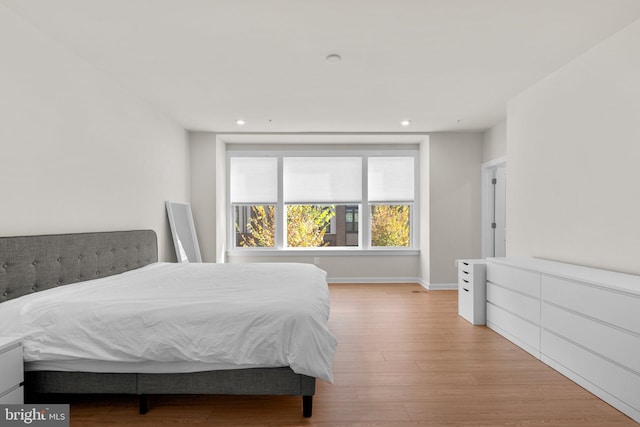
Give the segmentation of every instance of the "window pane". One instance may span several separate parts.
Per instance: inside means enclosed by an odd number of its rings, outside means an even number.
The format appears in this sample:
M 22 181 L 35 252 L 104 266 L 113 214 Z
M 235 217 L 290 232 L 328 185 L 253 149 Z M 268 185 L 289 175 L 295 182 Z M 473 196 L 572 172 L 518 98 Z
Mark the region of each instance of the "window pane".
M 278 181 L 277 158 L 273 157 L 231 157 L 230 162 L 230 203 L 277 203 L 277 187 Z
M 284 157 L 283 162 L 284 203 L 312 203 L 359 202 L 362 197 L 362 157 Z
M 368 162 L 368 197 L 370 202 L 403 202 L 414 201 L 414 157 L 369 157 Z
M 235 229 L 235 243 L 236 247 L 275 247 L 275 223 L 274 219 L 275 205 L 234 205 Z
M 353 221 L 354 211 L 357 215 L 359 205 L 287 205 L 287 247 L 331 247 L 358 246 L 359 242 L 358 235 L 358 223 Z M 347 213 L 351 216 L 351 220 L 347 221 Z
M 375 205 L 371 207 L 371 247 L 407 247 L 411 246 L 410 231 L 410 205 Z

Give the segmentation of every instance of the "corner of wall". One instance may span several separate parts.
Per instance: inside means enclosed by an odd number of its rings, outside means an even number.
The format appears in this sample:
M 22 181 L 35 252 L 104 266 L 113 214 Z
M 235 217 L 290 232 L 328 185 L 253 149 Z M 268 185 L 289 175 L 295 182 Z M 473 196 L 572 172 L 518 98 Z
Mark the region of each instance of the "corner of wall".
M 505 119 L 484 132 L 483 135 L 483 162 L 485 162 L 504 157 L 507 155 L 507 120 Z
M 217 160 L 216 145 L 216 134 L 209 132 L 191 132 L 189 134 L 191 170 L 190 168 L 191 196 L 191 203 L 195 226 L 201 250 L 203 262 L 216 262 L 216 240 L 217 236 L 215 224 L 216 212 L 216 196 L 214 188 L 217 182 L 216 177 L 216 164 Z
M 425 140 L 419 145 L 420 166 L 420 247 L 420 266 L 419 273 L 420 279 L 420 284 L 428 288 L 428 283 L 430 279 L 430 196 L 430 179 L 429 156 L 429 136 L 425 136 Z
M 227 219 L 226 208 L 227 204 L 226 199 L 227 178 L 226 161 L 226 144 L 222 139 L 217 137 L 215 144 L 216 159 L 215 168 L 216 179 L 215 182 L 216 205 L 215 210 L 216 248 L 215 257 L 216 262 L 222 263 L 226 262 L 227 240 Z
M 441 132 L 430 135 L 429 156 L 429 245 L 429 276 L 427 281 L 432 284 L 457 282 L 457 274 L 454 260 L 462 258 L 479 258 L 481 254 L 480 218 L 481 214 L 481 174 L 483 134 L 479 132 Z

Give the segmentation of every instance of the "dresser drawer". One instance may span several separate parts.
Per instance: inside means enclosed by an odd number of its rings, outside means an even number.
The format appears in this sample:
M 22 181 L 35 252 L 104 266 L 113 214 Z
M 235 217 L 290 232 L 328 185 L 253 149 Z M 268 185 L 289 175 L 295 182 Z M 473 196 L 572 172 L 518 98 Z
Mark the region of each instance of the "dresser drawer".
M 494 263 L 487 263 L 487 281 L 501 286 L 507 288 L 538 298 L 540 297 L 540 274 L 525 270 L 509 267 Z
M 540 359 L 540 327 L 509 312 L 488 302 L 486 308 L 486 322 L 488 327 L 502 335 L 536 357 Z
M 473 315 L 474 303 L 472 289 L 471 291 L 470 287 L 461 280 L 459 280 L 458 289 L 458 314 L 473 324 Z
M 553 305 L 542 303 L 542 327 L 586 349 L 604 357 L 618 364 L 626 367 L 636 372 L 640 372 L 640 337 L 626 332 L 618 328 L 613 328 L 599 322 L 586 318 Z M 547 351 L 543 345 L 542 352 Z
M 496 306 L 500 307 L 537 325 L 540 325 L 540 300 L 515 292 L 492 283 L 487 283 L 487 300 Z
M 467 271 L 465 270 L 458 270 L 458 279 L 461 280 L 473 281 L 473 274 L 472 270 Z
M 16 346 L 11 348 L 0 353 L 0 395 L 13 388 L 23 382 L 23 350 L 21 345 Z
M 4 405 L 17 404 L 24 404 L 24 386 L 19 386 L 4 395 L 0 395 L 0 404 Z
M 618 327 L 640 334 L 640 298 L 633 296 L 603 289 L 592 286 L 554 277 L 555 276 L 542 275 L 542 299 Z
M 542 330 L 543 361 L 564 373 L 572 379 L 619 409 L 626 409 L 618 403 L 608 398 L 609 395 L 640 412 L 640 376 L 611 362 L 548 331 Z M 629 414 L 629 410 L 623 411 Z
M 467 261 L 463 260 L 459 260 L 458 263 L 458 268 L 459 276 L 461 275 L 465 275 L 472 276 L 473 274 L 473 264 Z
M 470 277 L 466 276 L 467 277 L 459 277 L 458 280 L 458 286 L 459 288 L 463 287 L 472 292 L 474 287 L 474 282 Z

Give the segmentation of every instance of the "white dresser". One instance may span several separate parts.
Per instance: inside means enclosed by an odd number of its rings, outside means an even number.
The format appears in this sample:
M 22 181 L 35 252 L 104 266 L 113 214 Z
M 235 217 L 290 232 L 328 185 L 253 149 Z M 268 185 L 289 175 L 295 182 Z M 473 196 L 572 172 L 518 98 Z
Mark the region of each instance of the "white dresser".
M 475 325 L 484 325 L 486 322 L 486 260 L 476 259 L 462 259 L 457 261 L 458 273 L 458 312 L 460 316 Z
M 23 383 L 24 379 L 23 374 L 23 350 L 19 339 L 0 337 L 0 404 L 23 404 Z
M 494 258 L 487 261 L 487 326 L 502 335 L 640 423 L 640 276 L 626 274 L 556 262 L 530 258 Z

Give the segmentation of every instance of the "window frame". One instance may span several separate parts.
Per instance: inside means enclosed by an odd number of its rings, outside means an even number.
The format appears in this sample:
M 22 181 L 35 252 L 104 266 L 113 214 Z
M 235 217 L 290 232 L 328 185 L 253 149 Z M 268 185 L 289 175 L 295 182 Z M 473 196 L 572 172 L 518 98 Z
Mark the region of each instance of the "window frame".
M 314 149 L 310 150 L 298 149 L 233 149 L 226 152 L 226 197 L 227 229 L 227 253 L 233 256 L 280 256 L 303 255 L 315 256 L 372 255 L 419 255 L 419 224 L 420 212 L 419 187 L 420 166 L 418 149 L 372 149 L 352 150 L 328 149 Z M 284 202 L 283 161 L 284 157 L 360 157 L 362 161 L 362 196 L 360 201 L 348 204 L 358 206 L 358 246 L 339 246 L 304 248 L 285 247 L 286 233 L 286 203 Z M 230 200 L 230 165 L 232 157 L 277 157 L 278 200 L 275 204 L 275 224 L 276 230 L 275 247 L 239 247 L 235 245 L 235 221 L 234 204 Z M 414 202 L 401 201 L 369 202 L 368 197 L 368 157 L 414 157 Z M 371 206 L 376 204 L 401 205 L 410 205 L 410 247 L 384 247 L 371 245 Z M 336 202 L 337 206 L 348 203 Z M 256 202 L 243 204 L 260 204 Z

